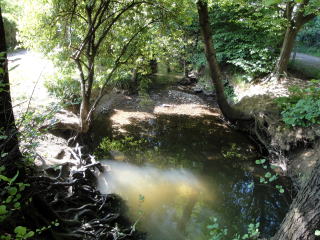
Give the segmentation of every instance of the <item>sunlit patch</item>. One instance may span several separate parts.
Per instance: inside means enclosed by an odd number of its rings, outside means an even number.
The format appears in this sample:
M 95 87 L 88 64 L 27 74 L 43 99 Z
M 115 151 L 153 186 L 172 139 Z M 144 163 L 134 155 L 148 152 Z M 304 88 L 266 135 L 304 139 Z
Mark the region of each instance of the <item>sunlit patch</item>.
M 146 121 L 151 119 L 155 119 L 155 116 L 152 114 L 145 112 L 131 112 L 120 110 L 115 109 L 115 113 L 111 116 L 111 119 L 113 127 L 117 129 L 121 132 L 126 132 L 126 130 L 122 127 L 124 126 L 132 124 L 135 121 Z
M 179 115 L 184 115 L 201 117 L 202 116 L 216 116 L 217 118 L 221 114 L 217 111 L 213 111 L 215 110 L 211 109 L 204 105 L 192 104 L 181 104 L 177 105 L 173 104 L 161 104 L 163 105 L 156 106 L 154 109 L 154 114 Z

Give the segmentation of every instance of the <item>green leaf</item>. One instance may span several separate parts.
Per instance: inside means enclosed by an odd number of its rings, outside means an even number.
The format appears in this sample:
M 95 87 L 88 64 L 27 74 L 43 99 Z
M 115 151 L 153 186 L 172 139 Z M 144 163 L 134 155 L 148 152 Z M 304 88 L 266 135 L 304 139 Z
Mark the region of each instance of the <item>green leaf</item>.
M 5 205 L 0 205 L 0 215 L 4 215 L 7 214 L 7 210 Z
M 16 209 L 20 209 L 21 205 L 20 202 L 16 202 L 14 205 L 15 210 Z
M 27 228 L 22 226 L 17 226 L 14 230 L 14 234 L 15 232 L 17 236 L 25 236 L 27 232 Z
M 16 195 L 16 194 L 18 190 L 16 187 L 11 187 L 8 189 L 8 193 L 11 195 Z
M 269 172 L 268 171 L 265 175 L 266 178 L 271 178 L 272 174 Z
M 320 236 L 320 230 L 316 230 L 315 232 L 315 236 Z
M 5 135 L 0 135 L 0 140 L 5 140 L 9 137 Z
M 269 180 L 269 182 L 273 182 L 273 181 L 277 180 L 277 175 L 273 175 Z
M 11 202 L 12 202 L 13 197 L 12 196 L 8 196 L 5 202 L 7 204 Z
M 34 234 L 34 231 L 30 231 L 23 237 L 28 238 L 30 238 L 34 236 L 35 232 Z
M 19 174 L 19 170 L 18 170 L 15 176 L 10 180 L 9 184 L 11 185 L 17 178 Z
M 7 177 L 3 175 L 0 175 L 0 180 L 2 180 L 6 182 L 10 182 L 10 178 Z

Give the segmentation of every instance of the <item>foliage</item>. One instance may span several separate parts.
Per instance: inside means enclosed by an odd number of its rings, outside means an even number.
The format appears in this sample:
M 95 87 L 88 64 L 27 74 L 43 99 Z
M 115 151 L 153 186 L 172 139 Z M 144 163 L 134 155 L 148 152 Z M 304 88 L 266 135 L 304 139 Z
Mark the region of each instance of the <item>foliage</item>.
M 6 45 L 9 50 L 10 50 L 14 49 L 17 45 L 18 44 L 17 37 L 17 24 L 21 15 L 21 1 L 17 0 L 0 0 L 0 4 L 3 18 L 5 31 L 6 41 Z
M 0 224 L 16 212 L 20 210 L 23 204 L 29 204 L 22 201 L 22 197 L 26 188 L 31 185 L 20 182 L 16 182 L 19 175 L 19 170 L 12 178 L 5 176 L 5 167 L 1 165 L 0 170 L 0 184 L 1 188 L 0 195 L 3 200 L 0 203 Z M 26 239 L 30 238 L 34 236 L 34 232 L 26 229 L 28 228 L 21 226 L 17 226 L 14 230 L 15 235 L 14 239 L 10 234 L 0 235 L 0 239 L 9 240 L 17 239 L 18 240 Z
M 319 51 L 320 43 L 320 17 L 317 17 L 312 21 L 308 23 L 304 27 L 300 32 L 297 37 L 297 42 L 296 51 L 320 57 L 320 49 Z
M 15 22 L 6 18 L 3 18 L 5 31 L 6 41 L 6 45 L 8 49 L 14 49 L 16 47 L 17 43 L 17 27 Z
M 218 60 L 223 64 L 230 64 L 243 72 L 255 75 L 259 75 L 264 73 L 268 73 L 272 68 L 275 62 L 277 55 L 276 49 L 279 43 L 284 26 L 284 22 L 282 18 L 278 16 L 275 8 L 268 7 L 258 2 L 253 3 L 249 1 L 220 1 L 211 2 L 211 8 L 209 14 L 210 21 L 213 32 L 214 43 Z M 189 61 L 197 68 L 206 64 L 206 61 L 202 45 L 194 42 L 192 53 Z M 195 19 L 193 24 L 186 30 L 194 35 L 192 41 L 197 42 L 199 34 L 199 27 Z
M 80 85 L 79 81 L 76 80 L 69 76 L 55 76 L 54 79 L 45 82 L 45 86 L 48 90 L 49 94 L 55 97 L 59 100 L 62 105 L 70 105 L 77 104 L 81 103 L 80 89 Z
M 110 138 L 106 137 L 100 142 L 100 143 L 95 153 L 96 156 L 100 158 L 106 158 L 110 157 L 110 151 L 117 151 L 131 154 L 135 153 L 135 154 L 141 151 L 142 147 L 146 142 L 146 141 L 142 139 L 140 140 L 136 140 L 132 137 L 125 137 L 121 139 L 117 140 L 111 140 Z
M 259 178 L 260 183 L 264 184 L 268 184 L 274 182 L 278 179 L 279 175 L 277 173 L 275 174 L 270 171 L 267 171 L 263 177 L 260 176 L 260 180 Z M 268 168 L 274 169 L 274 166 L 272 165 L 269 167 L 270 166 L 266 164 L 266 159 L 260 159 L 255 161 L 255 162 L 257 165 L 261 165 L 263 168 L 267 170 Z M 280 193 L 284 193 L 284 189 L 282 185 L 276 185 L 275 187 Z M 254 184 L 250 185 L 253 186 L 253 185 Z
M 153 1 L 105 1 L 99 0 L 90 2 L 82 0 L 69 1 L 59 0 L 35 0 L 25 8 L 24 20 L 20 26 L 22 39 L 28 48 L 37 48 L 53 57 L 58 66 L 70 68 L 72 73 L 77 72 L 81 87 L 82 109 L 80 118 L 84 133 L 88 130 L 93 111 L 101 98 L 100 93 L 95 101 L 91 101 L 92 88 L 98 80 L 101 94 L 111 79 L 124 79 L 120 76 L 124 73 L 129 73 L 138 66 L 156 58 L 163 53 L 158 48 L 165 49 L 171 38 L 175 38 L 175 26 L 189 21 L 186 12 L 190 2 L 186 0 L 177 2 L 169 0 Z M 153 36 L 157 36 L 162 40 L 155 41 Z M 163 34 L 167 37 L 162 38 Z
M 217 4 L 213 6 L 211 18 L 213 23 L 215 46 L 217 50 L 217 57 L 220 61 L 233 64 L 247 73 L 256 74 L 266 73 L 270 71 L 275 61 L 276 55 L 275 49 L 279 41 L 279 37 L 281 36 L 283 23 L 282 19 L 276 17 L 274 9 L 257 4 L 243 3 L 230 3 L 223 6 L 223 11 L 221 11 L 221 6 Z
M 294 127 L 294 126 L 298 126 L 307 127 L 320 123 L 320 89 L 318 80 L 313 80 L 307 88 L 302 88 L 295 86 L 290 88 L 290 95 L 287 97 L 279 97 L 276 101 L 281 110 L 282 119 L 286 125 Z
M 210 236 L 210 240 L 219 240 L 228 235 L 228 229 L 224 228 L 221 228 L 218 222 L 218 219 L 213 217 L 211 219 L 210 217 L 211 223 L 211 224 L 207 226 L 208 231 L 209 229 Z
M 246 156 L 242 154 L 241 147 L 234 143 L 232 143 L 230 148 L 229 146 L 228 149 L 222 150 L 222 154 L 224 158 L 231 160 L 244 160 L 248 158 Z
M 236 234 L 233 236 L 229 236 L 228 233 L 228 229 L 226 228 L 222 228 L 218 222 L 218 218 L 211 217 L 210 219 L 211 223 L 206 227 L 209 231 L 210 236 L 209 240 L 225 240 L 229 239 L 236 240 L 243 240 L 248 239 L 253 240 L 257 239 L 260 235 L 259 228 L 260 224 L 259 223 L 255 224 L 249 224 L 248 227 L 248 232 L 245 234 L 241 236 L 240 234 Z

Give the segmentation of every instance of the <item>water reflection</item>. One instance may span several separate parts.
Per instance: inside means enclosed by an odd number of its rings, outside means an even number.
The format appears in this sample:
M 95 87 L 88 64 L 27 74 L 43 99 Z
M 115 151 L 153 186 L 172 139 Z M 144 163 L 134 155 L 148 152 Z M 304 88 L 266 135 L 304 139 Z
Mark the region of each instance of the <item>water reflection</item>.
M 280 194 L 269 186 L 259 184 L 252 173 L 246 172 L 230 175 L 223 173 L 226 169 L 213 174 L 208 167 L 208 174 L 200 177 L 186 170 L 180 169 L 160 169 L 150 166 L 138 166 L 124 162 L 106 161 L 104 163 L 108 171 L 98 177 L 99 189 L 104 193 L 116 193 L 122 196 L 128 203 L 133 222 L 139 218 L 140 214 L 144 214 L 140 225 L 141 229 L 149 233 L 149 239 L 191 239 L 209 239 L 207 227 L 210 223 L 209 218 L 213 216 L 218 218 L 222 226 L 227 226 L 230 233 L 245 233 L 248 224 L 255 222 L 261 222 L 261 231 L 267 235 L 272 234 L 281 220 L 287 208 Z M 255 182 L 254 187 L 249 186 L 253 181 Z
M 288 201 L 285 194 L 281 194 L 272 185 L 261 184 L 259 178 L 267 172 L 262 167 L 255 165 L 253 160 L 257 158 L 253 145 L 245 136 L 222 125 L 220 120 L 215 118 L 194 118 L 167 116 L 161 116 L 149 125 L 131 125 L 127 127 L 128 132 L 137 138 L 146 139 L 146 144 L 141 152 L 132 154 L 128 153 L 121 158 L 122 162 L 108 161 L 103 162 L 108 170 L 105 174 L 99 176 L 99 187 L 103 193 L 116 193 L 122 196 L 128 203 L 133 222 L 143 216 L 139 224 L 139 229 L 147 232 L 150 240 L 177 240 L 181 239 L 200 240 L 206 240 L 210 239 L 208 227 L 210 223 L 210 217 L 217 217 L 221 226 L 228 228 L 228 239 L 236 233 L 242 234 L 246 233 L 248 224 L 260 222 L 260 230 L 263 236 L 269 236 L 273 235 L 288 209 Z

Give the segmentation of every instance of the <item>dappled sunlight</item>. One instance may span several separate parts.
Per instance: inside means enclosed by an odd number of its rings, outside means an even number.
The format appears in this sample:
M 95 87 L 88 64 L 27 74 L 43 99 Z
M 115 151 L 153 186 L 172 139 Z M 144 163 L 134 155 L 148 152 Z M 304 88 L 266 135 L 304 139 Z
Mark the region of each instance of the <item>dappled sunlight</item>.
M 221 115 L 218 110 L 213 109 L 208 107 L 204 105 L 194 104 L 163 104 L 155 106 L 153 113 L 138 111 L 130 111 L 115 109 L 111 117 L 112 125 L 113 127 L 123 133 L 128 132 L 124 128 L 125 126 L 132 125 L 138 122 L 147 122 L 156 119 L 157 115 L 166 115 L 179 116 L 183 115 L 191 117 L 204 117 L 206 116 L 219 118 Z M 225 128 L 229 127 L 225 124 L 216 122 L 215 124 L 220 125 L 218 126 Z M 208 125 L 213 124 L 209 120 Z
M 113 127 L 117 129 L 121 132 L 126 132 L 126 130 L 122 128 L 123 126 L 132 124 L 135 121 L 147 121 L 153 119 L 155 119 L 155 116 L 149 113 L 145 112 L 132 112 L 120 110 L 115 109 L 115 113 L 112 115 L 110 119 L 111 119 Z
M 195 116 L 199 117 L 206 116 L 214 116 L 219 118 L 220 114 L 217 110 L 215 111 L 212 109 L 204 105 L 192 104 L 161 104 L 163 105 L 156 106 L 154 109 L 154 114 L 158 114 L 158 115 L 162 114 L 169 115 L 180 115 Z
M 299 79 L 295 78 L 282 78 L 281 81 L 272 80 L 268 80 L 266 76 L 265 80 L 258 83 L 252 84 L 251 82 L 247 83 L 242 82 L 239 84 L 234 84 L 234 90 L 238 100 L 239 101 L 246 97 L 250 98 L 256 96 L 266 95 L 273 98 L 285 96 L 289 96 L 289 88 L 293 86 L 299 86 L 303 88 L 304 87 L 308 84 L 308 82 L 304 82 Z

